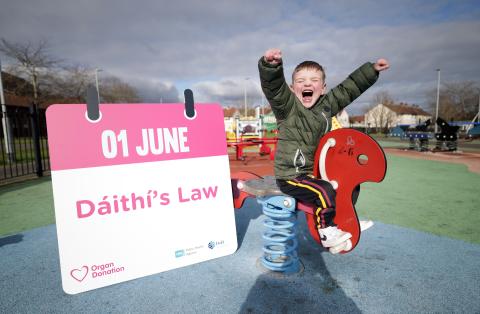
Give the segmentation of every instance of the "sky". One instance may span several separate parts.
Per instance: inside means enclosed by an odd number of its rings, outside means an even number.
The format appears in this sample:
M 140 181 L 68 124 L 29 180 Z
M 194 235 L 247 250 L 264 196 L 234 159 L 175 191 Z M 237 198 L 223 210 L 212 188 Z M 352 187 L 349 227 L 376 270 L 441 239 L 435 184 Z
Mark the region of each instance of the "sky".
M 115 75 L 135 86 L 145 102 L 183 102 L 183 92 L 187 87 L 193 90 L 195 102 L 243 106 L 246 94 L 248 107 L 265 103 L 259 85 L 257 61 L 269 47 L 282 49 L 286 78 L 289 83 L 293 67 L 305 60 L 315 60 L 326 68 L 327 88 L 333 88 L 364 62 L 385 58 L 391 63 L 391 69 L 381 73 L 378 82 L 348 107 L 351 114 L 359 114 L 374 102 L 374 95 L 387 91 L 395 101 L 418 105 L 427 108 L 428 96 L 437 86 L 437 69 L 441 70 L 441 82 L 475 81 L 480 87 L 480 1 L 408 0 L 399 1 L 369 0 L 278 0 L 249 1 L 139 0 L 135 1 L 117 0 L 76 1 L 64 0 L 0 0 L 0 38 L 19 43 L 47 40 L 51 46 L 50 53 L 68 63 L 101 68 L 99 80 L 108 75 Z M 0 55 L 3 65 L 11 62 Z

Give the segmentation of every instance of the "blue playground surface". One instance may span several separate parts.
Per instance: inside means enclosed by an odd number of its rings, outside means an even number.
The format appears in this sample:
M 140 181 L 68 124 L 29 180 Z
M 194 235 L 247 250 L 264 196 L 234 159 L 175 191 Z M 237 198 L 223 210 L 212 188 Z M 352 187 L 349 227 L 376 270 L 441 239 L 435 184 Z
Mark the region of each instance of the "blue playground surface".
M 351 253 L 343 255 L 332 255 L 316 244 L 310 237 L 303 214 L 299 214 L 299 255 L 304 268 L 302 272 L 288 276 L 263 270 L 257 263 L 262 251 L 263 215 L 259 204 L 253 199 L 248 199 L 243 207 L 235 212 L 239 247 L 233 255 L 103 288 L 74 295 L 67 295 L 62 291 L 55 224 L 0 238 L 0 260 L 2 265 L 0 275 L 0 313 L 412 313 L 480 313 L 480 245 L 474 244 L 421 232 L 411 229 L 376 222 L 372 228 L 364 232 L 357 248 Z

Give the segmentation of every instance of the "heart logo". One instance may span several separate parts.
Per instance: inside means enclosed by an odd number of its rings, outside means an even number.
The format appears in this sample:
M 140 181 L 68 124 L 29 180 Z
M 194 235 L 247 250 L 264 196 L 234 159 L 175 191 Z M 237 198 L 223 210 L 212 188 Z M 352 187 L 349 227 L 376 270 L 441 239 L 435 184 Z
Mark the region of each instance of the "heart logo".
M 84 280 L 88 273 L 88 267 L 86 266 L 84 266 L 80 269 L 72 269 L 70 273 L 73 278 L 79 282 L 81 282 Z

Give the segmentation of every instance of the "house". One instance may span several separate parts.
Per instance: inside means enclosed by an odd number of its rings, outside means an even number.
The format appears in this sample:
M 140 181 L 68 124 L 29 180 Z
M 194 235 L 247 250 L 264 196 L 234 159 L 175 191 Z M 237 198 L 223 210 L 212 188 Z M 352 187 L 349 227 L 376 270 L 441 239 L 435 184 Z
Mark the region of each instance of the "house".
M 355 128 L 359 129 L 361 128 L 365 128 L 365 117 L 364 115 L 361 115 L 357 116 L 353 116 L 349 117 L 350 128 Z
M 349 115 L 346 109 L 344 109 L 337 113 L 336 117 L 338 122 L 340 123 L 341 127 L 350 127 Z
M 1 74 L 5 103 L 6 107 L 29 108 L 34 101 L 33 92 L 33 87 L 31 83 L 25 79 L 9 73 L 2 71 Z M 66 103 L 64 104 L 73 103 L 79 103 L 79 99 L 53 94 L 40 90 L 38 93 L 39 98 L 37 101 L 38 109 L 45 109 L 52 104 Z
M 432 119 L 432 115 L 416 105 L 410 105 L 403 103 L 398 104 L 379 104 L 369 110 L 365 115 L 365 125 L 369 128 L 376 128 L 378 129 L 383 128 L 388 129 L 400 125 L 415 125 L 423 123 L 428 119 Z
M 5 104 L 8 106 L 29 107 L 32 102 L 32 98 L 33 90 L 32 85 L 25 80 L 21 78 L 11 74 L 2 71 L 1 75 L 2 81 L 3 91 L 5 100 Z

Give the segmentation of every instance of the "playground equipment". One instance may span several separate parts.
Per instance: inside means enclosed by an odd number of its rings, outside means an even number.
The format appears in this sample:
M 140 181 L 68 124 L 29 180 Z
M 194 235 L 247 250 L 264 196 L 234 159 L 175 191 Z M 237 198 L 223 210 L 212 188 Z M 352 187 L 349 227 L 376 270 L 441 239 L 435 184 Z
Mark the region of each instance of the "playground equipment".
M 236 122 L 236 137 L 237 139 L 242 137 L 245 138 L 258 138 L 262 136 L 262 120 L 260 119 L 243 120 L 237 119 Z
M 468 140 L 472 140 L 478 138 L 480 138 L 480 109 L 479 107 L 479 111 L 468 125 L 466 128 L 466 137 Z M 477 121 L 477 122 L 474 121 L 478 120 Z
M 240 138 L 240 140 L 235 142 L 227 142 L 227 147 L 234 147 L 236 153 L 235 155 L 237 160 L 245 160 L 244 149 L 248 147 L 255 147 L 255 146 L 259 147 L 259 155 L 269 155 L 271 160 L 273 160 L 275 154 L 277 142 L 277 138 L 269 138 L 249 139 L 245 139 Z M 273 145 L 273 148 L 272 148 L 268 145 Z
M 469 139 L 473 139 L 480 138 L 480 124 L 478 124 L 468 130 L 467 134 L 467 138 Z
M 436 141 L 437 139 L 435 150 L 446 151 L 457 151 L 458 142 L 457 144 L 459 126 L 453 126 L 449 124 L 444 120 L 440 118 L 437 118 L 436 123 L 441 128 L 441 132 L 435 134 Z
M 405 132 L 405 137 L 409 139 L 409 149 L 413 150 L 422 151 L 428 151 L 429 139 L 433 137 L 431 133 L 427 131 L 431 123 L 431 119 L 427 119 L 424 124 L 420 124 L 414 127 L 414 129 L 410 129 Z
M 410 127 L 407 125 L 401 125 L 394 128 L 390 131 L 389 135 L 403 139 L 408 137 L 410 145 L 409 144 L 409 149 L 423 152 L 424 151 L 428 151 L 429 140 L 435 137 L 436 141 L 435 147 L 432 151 L 456 151 L 457 149 L 460 138 L 459 133 L 461 127 L 466 132 L 464 141 L 470 141 L 475 138 L 480 136 L 480 123 L 470 122 L 464 122 L 460 121 L 448 123 L 441 118 L 437 118 L 436 123 L 440 128 L 440 132 L 434 134 L 431 128 L 431 122 L 429 119 L 423 124 L 418 125 L 414 127 Z
M 352 234 L 350 242 L 341 253 L 351 252 L 358 244 L 361 233 L 358 219 L 352 199 L 355 190 L 362 182 L 381 182 L 386 174 L 386 160 L 383 151 L 376 141 L 364 133 L 351 129 L 339 129 L 328 133 L 319 142 L 315 158 L 314 175 L 330 182 L 337 192 L 336 202 L 337 206 L 337 212 L 334 222 L 342 229 Z M 252 173 L 242 172 L 233 175 L 232 184 L 235 208 L 240 208 L 247 197 L 256 197 L 268 219 L 264 223 L 266 230 L 263 236 L 265 241 L 264 248 L 264 255 L 261 259 L 262 266 L 273 271 L 294 272 L 301 268 L 296 251 L 296 216 L 298 211 L 303 211 L 306 215 L 309 231 L 314 240 L 321 245 L 320 239 L 315 221 L 313 205 L 299 202 L 281 192 L 272 178 L 260 178 Z
M 263 213 L 267 217 L 263 224 L 266 229 L 262 236 L 264 240 L 263 250 L 264 254 L 260 262 L 268 269 L 287 273 L 298 272 L 301 266 L 298 258 L 297 251 L 298 244 L 296 228 L 297 222 L 296 201 L 294 198 L 283 195 L 276 185 L 274 177 L 266 177 L 261 179 L 247 181 L 241 188 L 247 192 L 257 196 L 257 200 L 262 206 Z
M 389 136 L 394 137 L 399 137 L 400 139 L 404 139 L 406 136 L 406 130 L 407 130 L 409 126 L 407 125 L 400 125 L 391 129 L 389 133 Z
M 248 147 L 258 147 L 260 155 L 269 155 L 271 160 L 273 160 L 275 154 L 277 141 L 277 137 L 269 138 L 265 138 L 264 129 L 262 129 L 262 120 L 260 119 L 243 120 L 235 119 L 235 127 L 233 128 L 230 123 L 226 131 L 227 137 L 227 146 L 235 148 L 235 155 L 237 160 L 245 160 L 244 149 Z
M 224 119 L 227 142 L 234 142 L 241 138 L 246 139 L 256 139 L 261 138 L 263 134 L 262 121 L 261 119 L 249 119 L 229 118 Z

